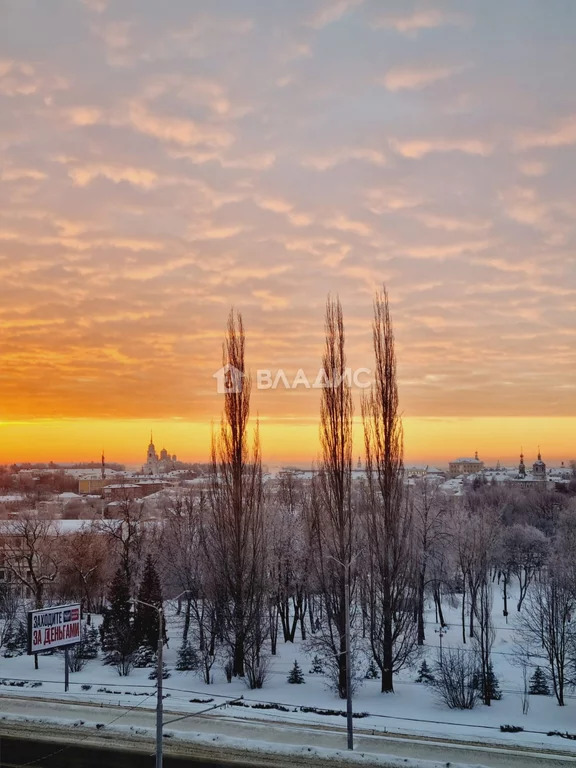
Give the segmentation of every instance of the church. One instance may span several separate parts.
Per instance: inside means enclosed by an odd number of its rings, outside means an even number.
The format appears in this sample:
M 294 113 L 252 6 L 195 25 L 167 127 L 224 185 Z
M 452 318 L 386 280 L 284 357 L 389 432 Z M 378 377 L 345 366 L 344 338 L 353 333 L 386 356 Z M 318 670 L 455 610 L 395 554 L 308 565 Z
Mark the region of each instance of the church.
M 518 482 L 531 483 L 539 483 L 546 484 L 547 480 L 546 469 L 546 464 L 542 459 L 540 449 L 538 451 L 537 460 L 533 463 L 531 475 L 527 476 L 523 452 L 520 453 L 520 462 L 518 468 L 518 476 L 514 479 Z
M 142 468 L 142 473 L 148 475 L 157 475 L 164 474 L 173 470 L 177 461 L 177 456 L 169 454 L 165 448 L 162 448 L 159 457 L 156 451 L 151 432 L 149 446 L 148 446 L 146 462 Z

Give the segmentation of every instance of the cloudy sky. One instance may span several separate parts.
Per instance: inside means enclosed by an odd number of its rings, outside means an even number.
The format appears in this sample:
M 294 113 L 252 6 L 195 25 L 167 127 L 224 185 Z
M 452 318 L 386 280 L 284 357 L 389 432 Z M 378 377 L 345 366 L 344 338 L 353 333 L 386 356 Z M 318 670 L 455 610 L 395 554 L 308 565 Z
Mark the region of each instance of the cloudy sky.
M 350 366 L 371 366 L 370 323 L 373 291 L 387 284 L 396 332 L 402 408 L 405 416 L 408 459 L 441 459 L 480 450 L 486 457 L 534 456 L 539 441 L 546 456 L 569 460 L 576 419 L 576 91 L 576 4 L 571 0 L 430 0 L 0 0 L 0 438 L 0 459 L 98 457 L 104 442 L 110 459 L 139 460 L 153 427 L 157 443 L 187 459 L 207 456 L 210 424 L 222 409 L 212 375 L 219 366 L 227 313 L 232 305 L 245 317 L 249 368 L 316 374 L 321 354 L 326 294 L 338 294 L 344 307 Z M 309 460 L 316 455 L 318 391 L 254 391 L 253 406 L 261 418 L 265 457 Z

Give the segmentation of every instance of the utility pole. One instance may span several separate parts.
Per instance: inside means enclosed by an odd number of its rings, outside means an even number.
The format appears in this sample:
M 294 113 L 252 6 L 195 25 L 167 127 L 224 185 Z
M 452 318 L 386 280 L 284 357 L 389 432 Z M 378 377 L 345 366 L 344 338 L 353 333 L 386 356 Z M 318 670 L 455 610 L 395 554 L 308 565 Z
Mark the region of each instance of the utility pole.
M 163 639 L 164 632 L 163 611 L 163 607 L 159 606 L 134 598 L 131 602 L 144 605 L 157 611 L 158 615 L 158 634 L 157 657 L 157 695 L 156 718 L 156 757 L 155 768 L 162 768 L 163 764 L 163 669 Z
M 349 593 L 349 574 L 351 562 L 348 562 L 345 566 L 345 636 L 346 662 L 346 678 L 347 700 L 347 746 L 348 750 L 353 751 L 354 747 L 353 742 L 353 721 L 352 698 L 352 677 L 351 673 L 350 632 L 350 616 Z
M 346 681 L 346 699 L 347 727 L 347 749 L 353 751 L 354 747 L 353 728 L 352 687 L 351 652 L 350 609 L 350 571 L 352 564 L 358 556 L 357 554 L 345 563 L 330 555 L 328 557 L 341 566 L 344 572 L 344 592 L 345 628 Z
M 129 602 L 136 603 L 152 608 L 158 612 L 158 634 L 157 657 L 157 695 L 156 718 L 156 757 L 155 768 L 163 768 L 163 667 L 164 619 L 163 605 L 159 606 L 134 598 Z M 187 594 L 192 590 L 185 590 L 172 599 L 177 600 L 185 594 Z

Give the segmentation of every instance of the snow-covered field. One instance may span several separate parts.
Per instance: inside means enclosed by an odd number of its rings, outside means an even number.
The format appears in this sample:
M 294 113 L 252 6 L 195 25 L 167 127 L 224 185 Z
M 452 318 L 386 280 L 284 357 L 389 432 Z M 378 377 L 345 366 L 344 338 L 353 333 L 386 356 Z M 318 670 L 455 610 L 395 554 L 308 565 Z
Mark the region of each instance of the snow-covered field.
M 479 704 L 472 710 L 451 710 L 441 703 L 431 688 L 415 681 L 421 658 L 414 669 L 402 671 L 396 683 L 394 694 L 381 694 L 379 680 L 364 680 L 354 697 L 354 712 L 368 715 L 354 720 L 355 727 L 365 732 L 407 733 L 464 740 L 526 745 L 576 751 L 576 742 L 556 736 L 546 736 L 547 731 L 576 732 L 576 697 L 568 695 L 566 707 L 559 707 L 554 697 L 530 696 L 528 714 L 522 712 L 522 672 L 514 663 L 514 615 L 506 625 L 498 590 L 495 586 L 494 623 L 497 629 L 493 652 L 493 665 L 504 696 L 489 707 Z M 290 644 L 278 643 L 278 656 L 272 657 L 269 676 L 263 689 L 250 691 L 240 679 L 228 684 L 221 666 L 213 667 L 214 683 L 206 686 L 199 676 L 190 672 L 178 672 L 174 669 L 181 637 L 181 617 L 176 616 L 174 606 L 167 606 L 169 645 L 165 652 L 165 660 L 171 674 L 164 682 L 165 710 L 180 713 L 210 710 L 213 715 L 265 721 L 341 727 L 346 723 L 344 717 L 302 712 L 300 706 L 344 710 L 346 705 L 330 689 L 326 676 L 310 673 L 311 656 L 301 642 Z M 128 677 L 119 677 L 114 668 L 103 665 L 99 659 L 88 662 L 83 671 L 70 674 L 70 692 L 64 693 L 62 655 L 40 656 L 39 669 L 35 671 L 32 657 L 2 658 L 0 664 L 0 693 L 19 696 L 62 699 L 126 707 L 153 708 L 155 704 L 155 683 L 148 679 L 149 669 L 134 669 Z M 427 614 L 426 639 L 423 655 L 432 667 L 437 655 L 440 639 L 434 623 L 434 612 Z M 445 611 L 449 627 L 442 638 L 443 648 L 459 646 L 461 641 L 458 606 Z M 305 683 L 301 685 L 288 684 L 287 676 L 296 658 L 304 673 Z M 499 732 L 502 724 L 521 726 L 524 731 L 513 734 Z M 272 702 L 281 708 L 265 709 L 253 706 Z M 19 688 L 9 682 L 26 680 L 25 687 Z M 242 697 L 243 706 L 229 703 Z

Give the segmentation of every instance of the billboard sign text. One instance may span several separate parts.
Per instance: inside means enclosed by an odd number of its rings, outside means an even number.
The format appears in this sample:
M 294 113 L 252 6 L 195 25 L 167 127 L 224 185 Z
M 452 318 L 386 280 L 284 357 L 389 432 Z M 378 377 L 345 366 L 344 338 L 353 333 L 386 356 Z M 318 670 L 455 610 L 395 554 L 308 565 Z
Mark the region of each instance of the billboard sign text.
M 71 645 L 79 642 L 81 638 L 81 604 L 71 604 L 69 605 L 55 606 L 48 608 L 28 612 L 28 654 L 32 654 Z

